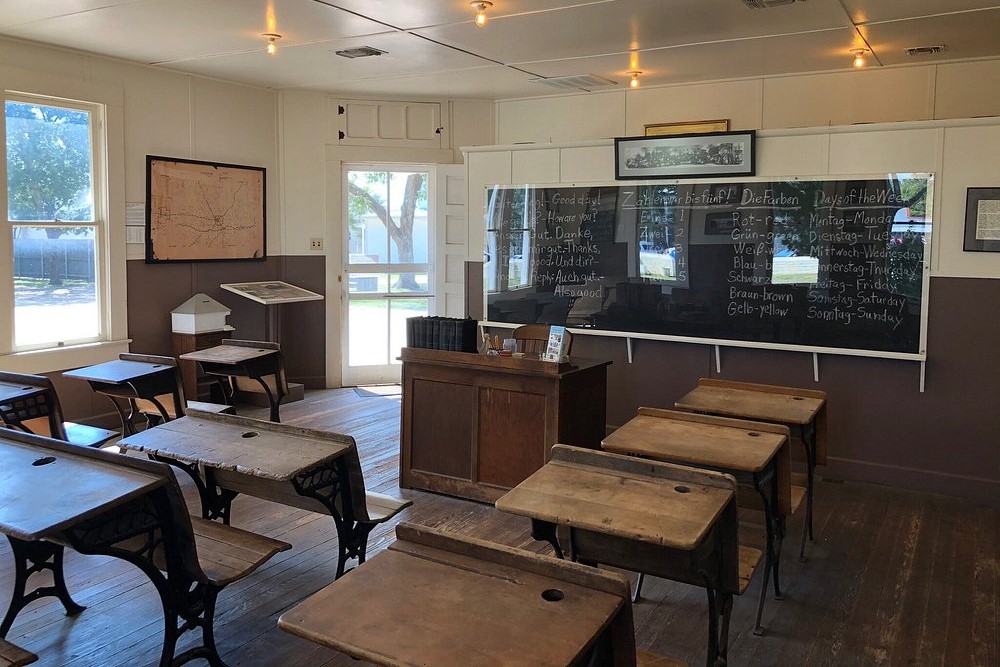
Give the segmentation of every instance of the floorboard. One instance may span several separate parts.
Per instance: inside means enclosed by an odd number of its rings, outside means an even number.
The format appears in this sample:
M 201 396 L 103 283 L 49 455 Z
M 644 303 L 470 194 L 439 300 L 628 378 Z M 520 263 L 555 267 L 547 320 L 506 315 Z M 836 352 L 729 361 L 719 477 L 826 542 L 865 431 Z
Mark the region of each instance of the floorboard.
M 998 538 L 1000 510 L 963 500 L 862 483 L 821 481 L 817 487 L 815 524 L 818 542 L 808 545 L 808 562 L 796 559 L 802 518 L 791 519 L 782 564 L 783 601 L 767 600 L 764 615 L 765 635 L 752 635 L 760 576 L 735 603 L 730 634 L 730 664 L 754 666 L 790 665 L 998 665 Z M 293 550 L 278 554 L 253 575 L 224 589 L 217 607 L 216 637 L 224 659 L 229 665 L 300 667 L 360 667 L 367 664 L 278 631 L 276 617 L 332 580 L 337 552 L 335 525 L 329 517 L 242 496 L 233 503 L 233 524 L 293 543 Z M 65 571 L 73 597 L 89 608 L 73 619 L 52 598 L 32 603 L 18 618 L 7 638 L 40 655 L 39 666 L 126 667 L 156 664 L 162 639 L 162 615 L 155 589 L 138 569 L 119 560 L 67 552 Z M 307 392 L 305 400 L 282 406 L 282 419 L 287 423 L 348 433 L 356 438 L 368 489 L 414 500 L 398 519 L 441 528 L 542 553 L 550 553 L 547 544 L 531 541 L 527 520 L 499 513 L 488 505 L 398 488 L 399 396 L 362 395 L 352 389 Z M 704 663 L 706 635 L 706 596 L 702 589 L 649 577 L 635 611 L 637 647 L 699 665 Z M 0 539 L 0 600 L 9 600 L 13 578 L 9 545 Z M 372 532 L 368 554 L 378 553 L 392 542 L 394 521 Z M 185 475 L 178 475 L 191 509 L 200 511 L 194 487 Z M 740 528 L 748 542 L 759 541 L 759 527 L 747 523 Z M 241 414 L 266 418 L 266 410 L 245 409 Z

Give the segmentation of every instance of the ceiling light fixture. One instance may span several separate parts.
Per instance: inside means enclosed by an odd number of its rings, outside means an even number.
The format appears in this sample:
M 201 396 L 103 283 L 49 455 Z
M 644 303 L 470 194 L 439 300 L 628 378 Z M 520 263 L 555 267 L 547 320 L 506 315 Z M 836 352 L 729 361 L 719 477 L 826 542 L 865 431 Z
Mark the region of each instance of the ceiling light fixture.
M 634 70 L 627 73 L 632 76 L 629 82 L 630 88 L 637 88 L 639 85 L 639 80 L 638 78 L 643 72 L 638 70 Z
M 868 51 L 868 49 L 862 48 L 856 48 L 851 50 L 851 52 L 854 56 L 852 64 L 856 68 L 860 68 L 864 67 L 865 63 L 865 55 Z
M 475 19 L 475 25 L 481 28 L 486 25 L 488 18 L 486 14 L 487 9 L 492 7 L 493 3 L 487 0 L 475 0 L 469 3 L 477 12 Z
M 261 35 L 267 38 L 265 50 L 267 54 L 272 56 L 276 54 L 277 50 L 276 41 L 282 38 L 282 35 L 275 33 L 264 33 Z

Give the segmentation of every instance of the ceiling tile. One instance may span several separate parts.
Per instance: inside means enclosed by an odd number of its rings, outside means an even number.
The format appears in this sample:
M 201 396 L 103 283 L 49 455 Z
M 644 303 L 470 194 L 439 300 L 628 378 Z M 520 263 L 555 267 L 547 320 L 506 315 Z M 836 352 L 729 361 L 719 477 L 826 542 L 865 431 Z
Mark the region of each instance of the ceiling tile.
M 938 62 L 948 60 L 996 56 L 1000 42 L 1000 8 L 988 11 L 946 15 L 930 18 L 868 25 L 860 29 L 881 63 L 887 65 Z M 944 44 L 945 48 L 940 54 L 909 56 L 905 52 L 907 48 Z

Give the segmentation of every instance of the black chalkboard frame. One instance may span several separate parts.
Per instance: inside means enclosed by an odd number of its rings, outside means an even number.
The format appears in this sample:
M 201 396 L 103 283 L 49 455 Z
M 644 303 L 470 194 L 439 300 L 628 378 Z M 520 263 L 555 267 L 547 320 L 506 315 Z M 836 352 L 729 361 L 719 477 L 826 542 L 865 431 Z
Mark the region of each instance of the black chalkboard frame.
M 923 253 L 920 261 L 919 292 L 919 341 L 912 351 L 902 351 L 832 346 L 817 344 L 795 344 L 762 340 L 746 340 L 715 336 L 704 336 L 634 330 L 607 329 L 590 326 L 567 326 L 574 334 L 595 335 L 614 338 L 655 340 L 710 345 L 718 347 L 735 347 L 792 351 L 807 353 L 870 357 L 917 361 L 926 361 L 928 304 L 930 276 L 930 261 L 933 237 L 929 232 L 933 209 L 934 175 L 930 173 L 899 174 L 903 176 L 927 178 L 927 220 L 912 226 L 920 229 L 926 222 Z M 550 184 L 487 186 L 487 199 L 492 188 L 512 189 L 531 188 L 539 190 L 552 189 L 565 191 L 574 189 L 611 188 L 623 189 L 650 186 L 686 185 L 706 188 L 706 192 L 717 192 L 777 182 L 823 183 L 834 182 L 861 186 L 867 181 L 885 179 L 888 175 L 882 174 L 832 175 L 809 177 L 771 177 L 764 179 L 742 179 L 737 183 L 706 179 L 695 182 L 685 182 L 652 180 L 624 183 Z M 485 284 L 489 277 L 484 276 L 483 312 L 485 317 L 483 325 L 504 328 L 517 327 L 518 323 L 505 320 L 490 319 L 489 296 Z

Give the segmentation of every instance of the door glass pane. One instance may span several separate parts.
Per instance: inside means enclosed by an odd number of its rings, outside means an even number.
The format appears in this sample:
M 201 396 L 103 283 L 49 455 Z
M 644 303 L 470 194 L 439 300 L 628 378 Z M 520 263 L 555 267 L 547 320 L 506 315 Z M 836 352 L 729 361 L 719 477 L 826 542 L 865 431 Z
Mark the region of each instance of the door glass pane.
M 389 275 L 389 291 L 395 293 L 427 293 L 429 277 L 427 273 L 398 273 Z
M 348 317 L 349 329 L 348 353 L 350 366 L 383 365 L 389 363 L 388 353 L 389 327 L 389 305 L 387 299 L 358 299 L 350 301 Z
M 348 279 L 348 291 L 352 294 L 360 294 L 385 292 L 388 281 L 388 275 L 383 273 L 358 273 L 350 272 Z
M 425 263 L 429 262 L 427 210 L 427 174 L 422 172 L 392 172 L 389 177 L 390 212 L 397 222 L 400 233 L 391 237 L 391 261 L 395 263 Z
M 93 227 L 37 227 L 15 226 L 13 230 L 15 304 L 15 345 L 21 347 L 98 338 L 100 331 L 100 318 L 97 300 L 96 280 L 95 233 Z
M 353 171 L 348 172 L 348 204 L 350 261 L 361 263 L 388 263 L 388 239 L 387 230 L 384 220 L 389 214 L 390 209 L 387 176 L 386 172 L 372 171 Z
M 80 110 L 7 100 L 5 104 L 8 202 L 9 221 L 94 221 L 93 206 L 90 113 Z

